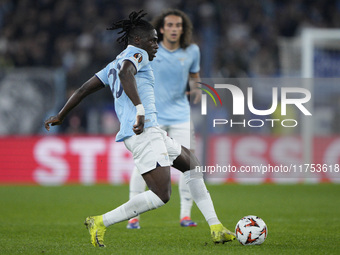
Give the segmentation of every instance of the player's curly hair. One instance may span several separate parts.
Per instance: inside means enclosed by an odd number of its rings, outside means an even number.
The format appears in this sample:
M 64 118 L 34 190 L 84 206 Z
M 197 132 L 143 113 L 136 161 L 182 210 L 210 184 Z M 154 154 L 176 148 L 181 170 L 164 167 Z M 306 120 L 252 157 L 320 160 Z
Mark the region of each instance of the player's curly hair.
M 106 29 L 108 30 L 123 29 L 117 34 L 119 34 L 123 33 L 124 34 L 117 39 L 118 43 L 122 43 L 122 42 L 127 46 L 129 42 L 133 40 L 133 39 L 136 35 L 141 36 L 143 32 L 146 32 L 154 29 L 154 28 L 148 21 L 141 19 L 148 13 L 143 13 L 143 9 L 138 12 L 133 11 L 129 15 L 129 19 L 124 20 L 120 20 L 116 22 L 112 23 L 112 27 Z
M 173 15 L 181 17 L 182 19 L 183 24 L 182 25 L 183 29 L 183 33 L 180 38 L 180 46 L 181 48 L 185 48 L 189 46 L 191 44 L 192 40 L 192 34 L 193 26 L 191 21 L 189 17 L 183 12 L 177 9 L 167 9 L 160 15 L 154 18 L 153 22 L 152 23 L 154 27 L 157 31 L 158 37 L 158 42 L 162 41 L 163 39 L 163 34 L 160 33 L 160 28 L 164 28 L 164 20 L 166 16 Z

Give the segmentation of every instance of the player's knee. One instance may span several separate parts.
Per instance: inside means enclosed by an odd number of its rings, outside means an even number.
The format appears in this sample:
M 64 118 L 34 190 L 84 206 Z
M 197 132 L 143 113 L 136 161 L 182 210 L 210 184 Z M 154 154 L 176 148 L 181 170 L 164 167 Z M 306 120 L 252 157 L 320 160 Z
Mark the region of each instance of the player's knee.
M 200 163 L 196 156 L 188 149 L 182 146 L 181 154 L 176 159 L 173 163 L 173 166 L 179 170 L 183 172 L 190 170 L 195 169 L 200 166 Z

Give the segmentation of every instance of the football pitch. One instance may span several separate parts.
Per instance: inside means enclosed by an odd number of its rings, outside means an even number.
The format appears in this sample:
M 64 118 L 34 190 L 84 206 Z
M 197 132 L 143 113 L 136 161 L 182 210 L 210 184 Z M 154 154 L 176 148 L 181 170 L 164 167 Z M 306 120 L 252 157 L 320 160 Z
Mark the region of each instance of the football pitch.
M 192 219 L 198 222 L 198 226 L 194 228 L 183 228 L 179 226 L 179 202 L 177 186 L 173 186 L 172 198 L 168 204 L 156 210 L 143 214 L 141 220 L 141 230 L 127 230 L 125 222 L 109 227 L 104 238 L 107 248 L 95 248 L 90 243 L 90 237 L 83 223 L 86 216 L 101 214 L 110 210 L 125 202 L 128 198 L 128 185 L 112 186 L 108 185 L 47 187 L 35 186 L 0 186 L 0 254 L 177 254 L 331 254 L 340 254 L 340 185 L 332 184 L 266 185 L 244 185 L 229 184 L 225 185 L 208 185 L 218 215 L 223 224 L 230 229 L 234 229 L 235 225 L 240 218 L 247 215 L 257 215 L 265 221 L 268 227 L 268 239 L 260 246 L 243 246 L 236 241 L 222 245 L 215 245 L 211 242 L 209 228 L 195 204 L 192 214 Z

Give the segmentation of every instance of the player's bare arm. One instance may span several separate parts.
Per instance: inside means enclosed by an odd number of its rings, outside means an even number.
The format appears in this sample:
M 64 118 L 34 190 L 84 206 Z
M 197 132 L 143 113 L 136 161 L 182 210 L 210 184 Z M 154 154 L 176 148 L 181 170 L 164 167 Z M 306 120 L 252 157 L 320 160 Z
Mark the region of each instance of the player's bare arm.
M 142 133 L 144 128 L 144 124 L 145 112 L 143 115 L 143 108 L 141 112 L 138 111 L 138 106 L 142 105 L 137 89 L 137 83 L 136 85 L 135 75 L 137 71 L 134 65 L 129 61 L 124 61 L 119 72 L 119 78 L 122 85 L 123 89 L 126 94 L 130 99 L 135 106 L 137 106 L 137 111 L 136 122 L 134 126 L 133 125 L 133 130 L 136 135 L 138 135 Z
M 199 73 L 189 73 L 189 80 L 190 92 L 186 93 L 189 94 L 193 99 L 193 103 L 196 104 L 200 102 L 201 100 L 202 91 L 199 89 L 198 88 L 200 84 L 198 83 L 201 81 Z
M 103 88 L 104 88 L 104 86 L 102 82 L 95 76 L 93 76 L 79 88 L 75 91 L 58 114 L 47 119 L 44 123 L 46 130 L 50 131 L 50 125 L 53 126 L 62 124 L 63 121 L 67 114 L 75 107 L 87 96 Z

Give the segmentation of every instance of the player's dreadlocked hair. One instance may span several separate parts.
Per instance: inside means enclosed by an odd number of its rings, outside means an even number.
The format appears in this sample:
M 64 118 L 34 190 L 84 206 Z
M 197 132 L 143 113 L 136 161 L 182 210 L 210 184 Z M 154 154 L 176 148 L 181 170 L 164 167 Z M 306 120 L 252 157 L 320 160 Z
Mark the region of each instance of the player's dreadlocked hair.
M 111 28 L 106 28 L 109 30 L 122 29 L 118 34 L 124 33 L 123 34 L 123 35 L 116 40 L 120 43 L 124 42 L 125 46 L 127 46 L 129 42 L 133 40 L 133 39 L 136 35 L 141 36 L 143 32 L 149 31 L 154 29 L 154 28 L 150 23 L 145 20 L 141 19 L 148 13 L 143 13 L 143 10 L 137 12 L 134 11 L 129 14 L 129 19 L 125 20 L 121 20 L 113 23 Z
M 160 29 L 165 27 L 164 26 L 164 20 L 166 16 L 173 15 L 181 17 L 182 19 L 183 25 L 182 23 L 183 30 L 183 34 L 181 35 L 180 42 L 180 48 L 184 48 L 188 47 L 191 43 L 192 37 L 192 30 L 193 28 L 192 23 L 188 16 L 183 12 L 177 9 L 167 9 L 160 15 L 155 18 L 152 23 L 154 27 L 157 31 L 158 37 L 158 42 L 162 41 L 164 36 L 160 33 Z

